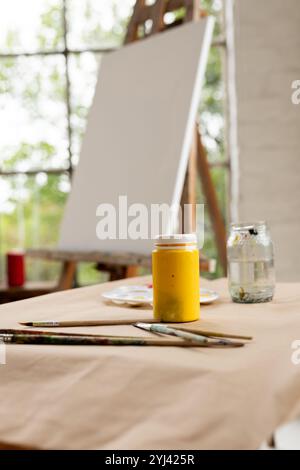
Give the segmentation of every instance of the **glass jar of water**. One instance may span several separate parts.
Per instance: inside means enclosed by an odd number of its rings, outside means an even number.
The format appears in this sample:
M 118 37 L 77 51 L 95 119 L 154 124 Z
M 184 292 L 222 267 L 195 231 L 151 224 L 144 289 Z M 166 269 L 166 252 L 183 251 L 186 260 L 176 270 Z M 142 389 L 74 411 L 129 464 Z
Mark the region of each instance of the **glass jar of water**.
M 275 284 L 274 259 L 273 246 L 269 231 L 265 222 L 259 222 L 255 223 L 248 223 L 232 224 L 227 246 L 228 264 L 229 288 L 233 302 L 246 303 L 268 302 L 272 300 L 274 292 Z

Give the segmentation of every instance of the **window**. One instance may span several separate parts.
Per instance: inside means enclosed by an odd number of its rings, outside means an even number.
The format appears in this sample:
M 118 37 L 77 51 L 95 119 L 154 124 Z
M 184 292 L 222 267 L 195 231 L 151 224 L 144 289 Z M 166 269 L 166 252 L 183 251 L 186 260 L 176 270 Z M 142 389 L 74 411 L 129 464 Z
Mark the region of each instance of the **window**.
M 57 244 L 60 222 L 71 183 L 73 170 L 79 159 L 81 141 L 85 126 L 87 113 L 93 97 L 98 67 L 102 57 L 107 51 L 121 46 L 127 22 L 135 0 L 25 0 L 3 0 L 0 21 L 0 120 L 1 124 L 0 149 L 0 280 L 4 278 L 4 256 L 7 251 L 19 247 L 51 247 Z M 224 98 L 222 72 L 222 48 L 215 47 L 211 50 L 201 111 L 201 127 L 220 201 L 225 216 L 227 205 L 227 190 L 228 164 L 226 160 L 224 145 Z M 29 280 L 50 280 L 56 278 L 59 268 L 55 264 L 35 260 L 28 263 L 27 276 Z M 220 0 L 204 0 L 202 6 L 218 17 L 216 37 L 222 36 L 222 4 Z M 80 280 L 86 282 L 98 280 L 100 276 L 88 265 L 80 267 Z M 206 251 L 210 256 L 217 256 L 207 216 Z M 201 200 L 201 190 L 199 186 L 199 200 Z

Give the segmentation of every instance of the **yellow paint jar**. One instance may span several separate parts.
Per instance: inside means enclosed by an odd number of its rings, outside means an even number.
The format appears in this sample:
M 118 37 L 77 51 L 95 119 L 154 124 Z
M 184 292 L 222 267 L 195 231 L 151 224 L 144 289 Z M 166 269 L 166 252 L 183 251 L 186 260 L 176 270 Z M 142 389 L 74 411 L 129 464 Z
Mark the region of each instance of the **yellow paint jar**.
M 200 313 L 199 259 L 199 251 L 197 247 L 197 240 L 195 234 L 178 234 L 180 235 L 162 236 L 157 237 L 152 255 L 154 317 L 157 321 L 170 322 L 188 322 L 198 320 Z

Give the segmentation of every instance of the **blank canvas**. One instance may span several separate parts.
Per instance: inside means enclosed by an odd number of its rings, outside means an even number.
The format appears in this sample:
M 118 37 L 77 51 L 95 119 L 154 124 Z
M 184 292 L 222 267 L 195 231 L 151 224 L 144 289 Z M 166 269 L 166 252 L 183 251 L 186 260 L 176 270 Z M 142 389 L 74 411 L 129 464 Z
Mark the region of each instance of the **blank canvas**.
M 196 23 L 190 23 L 126 46 L 117 51 L 105 55 L 102 60 L 93 104 L 90 111 L 82 148 L 81 157 L 73 179 L 72 189 L 67 204 L 61 229 L 60 249 L 69 250 L 93 250 L 117 252 L 151 253 L 153 240 L 99 240 L 96 235 L 96 209 L 100 203 L 110 203 L 118 207 L 119 196 L 126 195 L 129 203 L 142 203 L 148 206 L 159 203 L 175 204 L 180 202 L 194 126 L 213 28 L 213 18 L 208 18 Z

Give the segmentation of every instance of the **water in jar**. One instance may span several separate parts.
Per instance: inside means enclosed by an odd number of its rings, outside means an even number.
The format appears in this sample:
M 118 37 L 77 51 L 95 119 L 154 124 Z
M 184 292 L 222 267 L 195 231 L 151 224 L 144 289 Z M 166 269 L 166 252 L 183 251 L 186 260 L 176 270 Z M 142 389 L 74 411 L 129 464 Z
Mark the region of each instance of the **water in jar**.
M 259 223 L 255 224 L 233 224 L 227 245 L 228 255 L 228 265 L 229 287 L 230 293 L 233 301 L 243 303 L 247 303 L 266 302 L 272 300 L 274 294 L 275 278 L 274 265 L 273 244 L 265 223 Z

